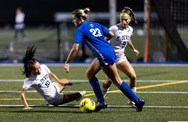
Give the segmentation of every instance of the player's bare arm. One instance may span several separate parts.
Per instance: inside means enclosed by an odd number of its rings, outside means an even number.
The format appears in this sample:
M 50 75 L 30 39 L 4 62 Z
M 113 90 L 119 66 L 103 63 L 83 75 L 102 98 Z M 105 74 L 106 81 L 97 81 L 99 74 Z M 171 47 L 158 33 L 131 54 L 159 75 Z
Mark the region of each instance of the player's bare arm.
M 128 43 L 128 45 L 135 54 L 137 57 L 139 53 L 139 51 L 137 49 L 136 50 L 131 40 L 129 40 Z
M 25 95 L 27 90 L 22 88 L 21 91 L 21 99 L 24 106 L 24 108 L 22 108 L 28 110 L 33 108 L 30 107 L 29 106 L 26 99 Z
M 50 80 L 51 78 L 52 80 L 61 84 L 60 80 L 55 74 L 51 72 L 52 73 L 49 73 Z
M 105 40 L 110 40 L 114 35 L 114 34 L 111 30 L 106 38 L 105 36 Z
M 69 79 L 64 78 L 61 78 L 61 79 L 57 77 L 54 73 L 50 72 L 52 73 L 49 73 L 50 80 L 51 78 L 53 81 L 58 83 L 64 86 L 68 85 L 72 85 L 71 84 L 68 80 Z
M 72 48 L 68 56 L 66 61 L 65 62 L 64 68 L 66 72 L 69 72 L 69 66 L 70 68 L 69 64 L 72 59 L 74 59 L 74 58 L 77 53 L 79 49 L 79 44 L 78 43 L 74 43 Z

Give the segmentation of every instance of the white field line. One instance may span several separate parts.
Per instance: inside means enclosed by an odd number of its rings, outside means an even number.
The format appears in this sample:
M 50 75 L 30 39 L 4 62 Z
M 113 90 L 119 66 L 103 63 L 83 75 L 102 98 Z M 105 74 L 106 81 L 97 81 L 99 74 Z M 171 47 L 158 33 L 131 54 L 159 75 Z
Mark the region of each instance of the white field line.
M 137 80 L 137 82 L 177 82 L 177 80 Z M 22 82 L 25 80 L 23 79 L 0 79 L 0 83 L 3 82 Z M 87 80 L 83 80 L 79 79 L 81 80 L 69 80 L 70 82 L 75 83 L 90 82 Z M 122 80 L 125 81 L 129 81 L 126 79 Z M 102 82 L 103 81 L 105 80 L 98 80 Z
M 188 96 L 188 92 L 184 92 L 174 91 L 138 91 L 135 93 L 140 94 L 138 93 L 145 94 L 187 94 Z M 18 90 L 0 90 L 0 93 L 20 93 L 20 91 Z M 37 91 L 33 90 L 29 90 L 26 92 L 31 93 L 37 93 Z M 64 92 L 68 93 L 77 92 L 81 92 L 79 91 L 65 91 Z M 120 92 L 114 92 L 109 91 L 106 93 L 110 92 L 108 93 L 122 93 Z M 93 93 L 93 91 L 85 91 L 88 93 Z
M 167 121 L 170 122 L 188 122 L 188 121 Z
M 144 106 L 144 108 L 155 108 L 170 109 L 188 109 L 188 106 Z M 108 105 L 108 108 L 133 108 L 131 106 L 127 105 Z M 66 104 L 62 105 L 59 105 L 59 107 L 65 107 L 78 108 L 79 106 L 80 105 L 70 104 Z M 23 107 L 23 105 L 0 105 L 0 107 Z M 48 106 L 44 104 L 45 105 L 30 105 L 30 107 L 43 107 L 44 106 L 49 107 L 53 107 L 53 105 L 48 105 Z

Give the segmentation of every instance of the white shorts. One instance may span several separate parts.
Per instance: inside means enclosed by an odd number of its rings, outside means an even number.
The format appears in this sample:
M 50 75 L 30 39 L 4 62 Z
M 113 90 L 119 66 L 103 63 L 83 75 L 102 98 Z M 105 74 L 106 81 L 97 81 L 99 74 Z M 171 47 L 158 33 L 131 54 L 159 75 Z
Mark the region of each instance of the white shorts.
M 114 63 L 119 64 L 122 62 L 127 60 L 127 59 L 124 52 L 115 52 L 116 54 L 116 62 Z
M 50 100 L 48 100 L 49 103 L 53 105 L 58 105 L 62 104 L 63 100 L 64 97 L 62 96 L 64 96 L 63 93 L 60 93 L 60 90 L 57 83 L 55 82 L 53 82 L 55 89 L 56 87 L 56 92 L 54 98 Z
M 54 85 L 58 92 L 60 92 L 60 90 L 58 84 L 55 82 L 53 82 Z
M 25 24 L 21 23 L 17 23 L 16 25 L 15 23 L 15 29 L 17 30 L 21 30 L 25 28 Z

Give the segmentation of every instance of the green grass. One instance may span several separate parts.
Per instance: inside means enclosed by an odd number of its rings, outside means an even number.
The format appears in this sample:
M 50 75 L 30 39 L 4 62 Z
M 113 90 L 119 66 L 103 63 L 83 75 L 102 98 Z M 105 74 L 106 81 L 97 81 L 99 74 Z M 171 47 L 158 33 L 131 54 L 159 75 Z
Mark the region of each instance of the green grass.
M 181 66 L 165 66 L 161 65 L 157 66 L 149 66 L 151 65 L 145 66 L 139 66 L 133 65 L 137 75 L 137 78 L 140 80 L 184 80 L 188 79 L 187 72 L 188 74 L 188 66 L 185 65 Z M 63 66 L 63 64 L 58 66 L 53 66 L 49 65 L 49 67 L 51 70 L 53 72 L 57 74 L 57 76 L 62 77 L 66 77 L 70 79 L 82 79 L 86 80 L 86 77 L 85 72 L 87 68 L 87 66 L 81 68 L 77 66 L 71 66 L 70 69 L 70 73 L 65 73 Z M 0 67 L 3 72 L 1 72 L 0 79 L 20 79 L 25 77 L 22 74 L 23 67 L 21 66 L 0 66 Z M 104 79 L 105 77 L 103 72 L 101 70 L 97 75 L 98 79 Z M 127 79 L 127 78 L 123 73 L 119 72 L 120 75 L 122 79 Z
M 138 122 L 156 122 L 179 121 L 188 121 L 188 103 L 187 105 L 188 98 L 188 94 L 184 94 L 180 92 L 188 92 L 188 83 L 175 84 L 175 82 L 171 85 L 161 86 L 149 88 L 144 88 L 144 86 L 148 86 L 165 83 L 165 81 L 175 81 L 188 80 L 188 65 L 180 66 L 141 66 L 133 65 L 137 73 L 137 78 L 138 80 L 137 85 L 138 91 L 137 95 L 141 98 L 145 99 L 146 103 L 145 107 L 142 112 L 135 112 L 135 109 L 128 106 L 127 103 L 128 99 L 120 92 L 116 93 L 108 93 L 106 98 L 105 98 L 109 106 L 108 108 L 99 112 L 95 113 L 81 113 L 78 107 L 79 102 L 74 101 L 66 104 L 68 107 L 63 106 L 55 107 L 43 107 L 44 101 L 42 100 L 30 100 L 28 101 L 30 105 L 37 105 L 31 110 L 22 110 L 22 107 L 0 107 L 0 117 L 1 122 L 9 122 L 13 121 L 26 122 L 32 121 L 49 122 L 57 122 L 61 121 L 66 122 L 99 122 L 97 121 L 106 122 Z M 63 65 L 61 66 L 49 66 L 52 72 L 56 74 L 60 77 L 65 77 L 71 80 L 86 80 L 85 71 L 88 67 L 72 66 L 70 73 L 66 74 L 63 69 Z M 25 79 L 21 72 L 22 70 L 22 66 L 0 66 L 1 76 L 0 74 L 0 79 Z M 5 90 L 9 90 L 20 91 L 22 86 L 22 82 L 0 82 L 0 91 Z M 92 89 L 87 81 L 86 83 L 76 83 L 71 86 L 66 88 L 64 92 L 75 91 L 82 91 L 80 90 L 92 91 Z M 11 98 L 11 99 L 20 97 L 20 93 L 14 93 L 0 92 L 0 98 Z M 0 100 L 0 105 L 18 105 L 22 104 L 20 100 Z M 28 91 L 26 98 L 43 98 L 37 93 L 29 93 Z M 104 73 L 100 72 L 96 76 L 101 80 L 105 79 Z M 118 88 L 113 85 L 110 90 L 111 91 L 118 90 Z M 127 77 L 120 72 L 120 76 L 127 81 Z M 90 98 L 96 100 L 95 96 L 90 96 Z M 153 80 L 155 80 L 158 82 L 148 82 Z M 140 80 L 147 81 L 147 82 L 139 82 Z M 159 106 L 164 106 L 164 108 L 160 108 Z M 78 105 L 74 108 L 73 105 Z M 179 92 L 179 93 L 171 93 L 173 92 Z M 126 106 L 124 107 L 118 107 L 119 106 Z M 110 107 L 115 105 L 116 107 Z M 184 105 L 187 108 L 183 108 Z M 176 106 L 180 106 L 179 108 Z

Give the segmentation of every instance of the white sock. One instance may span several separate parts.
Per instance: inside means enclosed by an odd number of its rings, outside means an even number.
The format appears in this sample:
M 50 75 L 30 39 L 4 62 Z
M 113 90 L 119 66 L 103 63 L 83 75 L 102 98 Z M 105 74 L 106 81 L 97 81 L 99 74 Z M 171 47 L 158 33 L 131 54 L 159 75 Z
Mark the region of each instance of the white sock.
M 136 94 L 136 87 L 133 87 L 131 88 L 133 92 L 134 93 Z

